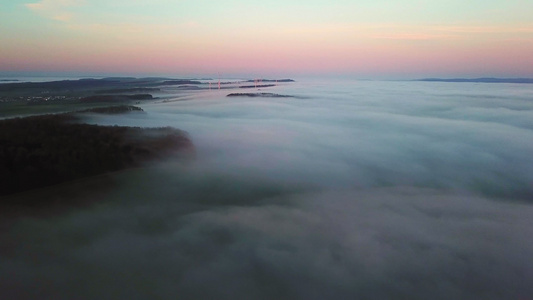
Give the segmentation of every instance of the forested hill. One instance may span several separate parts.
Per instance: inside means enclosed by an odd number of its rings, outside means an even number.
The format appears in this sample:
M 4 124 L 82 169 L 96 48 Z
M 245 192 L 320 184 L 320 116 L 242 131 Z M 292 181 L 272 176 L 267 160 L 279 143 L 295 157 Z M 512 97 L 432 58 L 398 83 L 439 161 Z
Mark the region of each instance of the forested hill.
M 76 117 L 72 114 L 58 114 L 0 120 L 0 195 L 5 195 L 36 188 L 52 185 L 71 180 L 118 170 L 139 165 L 143 162 L 179 151 L 193 151 L 193 145 L 185 132 L 169 127 L 149 129 L 135 127 L 103 126 L 73 123 Z

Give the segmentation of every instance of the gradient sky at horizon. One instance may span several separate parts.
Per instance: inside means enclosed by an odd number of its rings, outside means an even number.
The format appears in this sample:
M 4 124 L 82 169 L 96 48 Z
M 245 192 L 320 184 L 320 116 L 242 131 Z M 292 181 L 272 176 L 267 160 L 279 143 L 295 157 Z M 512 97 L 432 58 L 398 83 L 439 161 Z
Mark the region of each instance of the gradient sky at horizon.
M 304 1 L 286 0 L 259 1 L 153 0 L 10 0 L 0 4 L 0 72 L 46 72 L 144 74 L 263 74 L 267 75 L 322 74 L 341 74 L 372 78 L 410 78 L 424 76 L 464 76 L 533 77 L 533 1 L 515 0 L 407 0 L 335 1 L 313 0 Z

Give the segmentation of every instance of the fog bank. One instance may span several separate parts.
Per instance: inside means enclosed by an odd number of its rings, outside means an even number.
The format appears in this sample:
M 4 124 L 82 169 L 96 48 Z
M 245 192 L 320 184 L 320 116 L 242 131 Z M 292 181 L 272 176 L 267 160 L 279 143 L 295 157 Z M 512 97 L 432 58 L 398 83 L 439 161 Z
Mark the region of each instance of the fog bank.
M 20 217 L 0 232 L 0 293 L 11 299 L 105 299 L 109 298 L 216 299 L 526 299 L 533 296 L 532 232 L 533 224 L 533 87 L 508 84 L 493 85 L 407 82 L 314 81 L 282 85 L 267 91 L 297 98 L 226 98 L 226 92 L 205 91 L 177 97 L 175 102 L 142 105 L 147 114 L 116 117 L 88 115 L 89 123 L 154 127 L 173 126 L 188 132 L 197 150 L 196 160 L 173 159 L 112 176 L 113 187 L 102 191 L 81 191 L 72 198 L 99 198 L 95 204 L 46 217 Z

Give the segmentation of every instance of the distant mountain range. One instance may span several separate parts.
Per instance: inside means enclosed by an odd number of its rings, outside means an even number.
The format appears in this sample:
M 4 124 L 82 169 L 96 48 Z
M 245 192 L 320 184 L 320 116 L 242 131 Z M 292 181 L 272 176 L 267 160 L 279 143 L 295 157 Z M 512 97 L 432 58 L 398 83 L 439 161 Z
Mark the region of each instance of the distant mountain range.
M 533 78 L 474 78 L 470 79 L 466 78 L 453 78 L 449 79 L 435 78 L 426 78 L 422 79 L 417 79 L 413 81 L 439 82 L 463 82 L 486 83 L 516 83 L 533 84 Z

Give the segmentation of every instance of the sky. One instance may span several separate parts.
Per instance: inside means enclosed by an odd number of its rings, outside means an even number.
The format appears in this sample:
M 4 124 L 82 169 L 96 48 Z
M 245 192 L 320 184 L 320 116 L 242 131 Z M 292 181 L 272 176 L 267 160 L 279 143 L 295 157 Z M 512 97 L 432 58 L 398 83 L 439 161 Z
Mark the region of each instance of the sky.
M 286 0 L 259 1 L 255 0 L 229 0 L 223 1 L 191 0 L 11 0 L 0 3 L 0 73 L 19 72 L 60 73 L 153 74 L 212 75 L 216 74 L 277 75 L 313 75 L 330 74 L 351 75 L 368 78 L 405 78 L 433 76 L 448 77 L 498 76 L 503 77 L 533 77 L 533 0 L 402 0 L 398 1 L 382 0 L 310 0 L 306 1 Z

